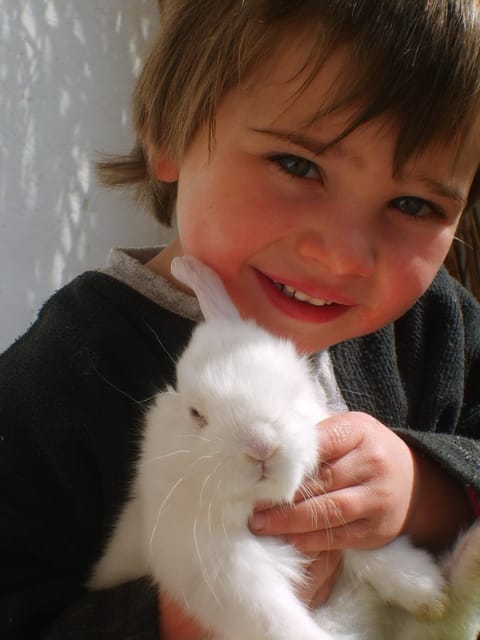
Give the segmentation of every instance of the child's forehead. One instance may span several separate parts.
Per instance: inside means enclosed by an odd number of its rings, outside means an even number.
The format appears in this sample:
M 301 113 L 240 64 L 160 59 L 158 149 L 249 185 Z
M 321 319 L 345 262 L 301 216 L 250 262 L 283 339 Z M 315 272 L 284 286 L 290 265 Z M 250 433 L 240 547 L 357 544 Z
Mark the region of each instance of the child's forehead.
M 320 62 L 313 62 L 310 58 L 307 38 L 304 34 L 302 37 L 293 37 L 282 42 L 275 50 L 273 55 L 267 60 L 260 63 L 249 76 L 238 88 L 248 101 L 249 96 L 256 101 L 260 95 L 264 101 L 256 107 L 268 106 L 281 113 L 287 110 L 293 111 L 297 110 L 304 119 L 306 115 L 312 116 L 322 110 L 328 110 L 340 95 L 350 75 L 354 73 L 353 69 L 349 69 L 348 60 L 348 47 L 339 48 L 320 58 Z M 301 113 L 307 110 L 311 114 Z
M 293 40 L 278 50 L 277 55 L 258 67 L 255 72 L 242 83 L 229 91 L 221 102 L 217 114 L 217 121 L 222 121 L 227 127 L 234 121 L 246 130 L 273 129 L 279 132 L 291 133 L 293 142 L 296 136 L 301 137 L 303 132 L 312 132 L 317 141 L 311 150 L 318 154 L 348 127 L 363 105 L 348 102 L 342 95 L 348 82 L 348 75 L 354 72 L 349 68 L 347 48 L 338 49 L 325 57 L 321 66 L 313 71 L 307 63 L 306 47 L 297 46 L 299 41 Z M 397 128 L 393 118 L 388 116 L 367 124 L 371 132 L 380 136 L 384 133 L 391 134 L 392 129 Z M 342 152 L 342 140 L 335 145 L 337 152 Z

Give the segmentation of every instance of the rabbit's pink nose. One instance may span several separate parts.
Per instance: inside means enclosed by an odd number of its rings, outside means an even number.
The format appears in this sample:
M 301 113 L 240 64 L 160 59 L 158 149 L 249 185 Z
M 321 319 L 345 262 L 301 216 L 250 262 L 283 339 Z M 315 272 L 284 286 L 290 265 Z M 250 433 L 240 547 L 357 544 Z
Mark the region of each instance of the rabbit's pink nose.
M 276 444 L 264 442 L 255 441 L 248 443 L 246 454 L 251 458 L 256 461 L 264 461 L 272 457 L 275 452 L 277 448 Z

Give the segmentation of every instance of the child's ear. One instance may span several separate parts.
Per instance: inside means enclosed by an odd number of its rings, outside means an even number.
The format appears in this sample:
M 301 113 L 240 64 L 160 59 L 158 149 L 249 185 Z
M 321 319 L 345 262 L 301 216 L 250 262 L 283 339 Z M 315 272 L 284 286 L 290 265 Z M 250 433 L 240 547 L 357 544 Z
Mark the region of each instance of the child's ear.
M 161 182 L 170 183 L 177 182 L 179 177 L 179 163 L 175 160 L 171 154 L 146 142 L 144 145 L 144 151 L 148 159 L 148 163 L 151 173 L 155 178 Z
M 179 177 L 179 168 L 177 162 L 163 154 L 159 153 L 152 159 L 151 165 L 151 169 L 155 178 L 162 182 L 169 183 L 177 182 Z

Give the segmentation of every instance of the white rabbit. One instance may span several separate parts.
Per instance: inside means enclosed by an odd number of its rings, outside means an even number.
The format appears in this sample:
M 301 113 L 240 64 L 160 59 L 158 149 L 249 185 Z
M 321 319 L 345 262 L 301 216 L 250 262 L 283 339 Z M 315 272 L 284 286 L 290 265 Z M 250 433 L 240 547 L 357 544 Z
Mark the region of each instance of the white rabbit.
M 373 640 L 384 638 L 396 614 L 387 602 L 412 612 L 440 615 L 446 606 L 445 585 L 439 569 L 427 553 L 413 548 L 404 537 L 374 551 L 345 551 L 343 572 L 328 604 L 311 613 L 296 596 L 296 589 L 305 579 L 305 559 L 292 547 L 273 538 L 255 537 L 248 528 L 248 519 L 258 501 L 290 504 L 301 485 L 316 469 L 322 453 L 318 450 L 318 422 L 328 416 L 324 394 L 314 380 L 307 359 L 299 355 L 291 342 L 273 336 L 251 321 L 241 320 L 216 274 L 193 258 L 175 259 L 171 272 L 195 291 L 207 321 L 198 326 L 177 365 L 177 385 L 160 392 L 148 412 L 135 486 L 109 543 L 88 584 L 92 588 L 105 587 L 148 574 L 208 629 L 216 640 Z

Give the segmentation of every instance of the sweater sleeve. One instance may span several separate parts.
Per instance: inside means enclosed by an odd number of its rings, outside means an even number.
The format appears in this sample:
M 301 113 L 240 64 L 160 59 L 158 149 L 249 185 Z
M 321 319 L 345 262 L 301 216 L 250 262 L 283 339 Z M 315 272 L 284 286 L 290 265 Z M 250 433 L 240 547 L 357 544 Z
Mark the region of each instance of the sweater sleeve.
M 442 269 L 431 287 L 412 309 L 395 323 L 373 334 L 338 345 L 331 350 L 338 382 L 349 408 L 369 413 L 394 430 L 409 444 L 435 460 L 463 484 L 470 487 L 480 496 L 480 337 L 480 305 Z
M 442 328 L 434 332 L 434 340 L 428 348 L 430 352 L 436 355 L 430 367 L 425 367 L 425 372 L 437 384 L 429 386 L 429 396 L 437 395 L 436 399 L 429 397 L 423 401 L 422 419 L 426 421 L 434 417 L 429 429 L 422 429 L 417 417 L 416 428 L 402 428 L 397 431 L 408 443 L 434 459 L 464 484 L 471 496 L 480 496 L 480 305 L 458 283 L 450 281 L 451 295 L 446 291 L 441 299 L 448 311 L 440 315 L 438 308 L 432 315 L 432 322 L 437 317 L 436 324 Z M 444 332 L 443 340 L 440 339 L 440 332 Z
M 103 274 L 87 274 L 57 293 L 45 306 L 32 328 L 0 357 L 0 637 L 4 640 L 127 640 L 153 640 L 158 637 L 158 610 L 156 589 L 145 579 L 95 593 L 83 587 L 102 551 L 128 493 L 135 465 L 145 402 L 174 375 L 172 361 L 191 331 L 191 323 L 161 309 L 124 285 Z
M 418 310 L 413 312 L 409 324 L 416 327 L 423 362 L 420 369 L 430 380 L 422 385 L 425 397 L 416 396 L 417 409 L 412 412 L 411 423 L 397 432 L 412 446 L 434 459 L 477 496 L 480 495 L 480 305 L 455 281 L 442 273 Z M 403 349 L 409 349 L 404 336 L 398 336 Z

